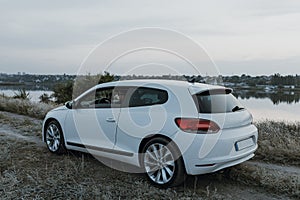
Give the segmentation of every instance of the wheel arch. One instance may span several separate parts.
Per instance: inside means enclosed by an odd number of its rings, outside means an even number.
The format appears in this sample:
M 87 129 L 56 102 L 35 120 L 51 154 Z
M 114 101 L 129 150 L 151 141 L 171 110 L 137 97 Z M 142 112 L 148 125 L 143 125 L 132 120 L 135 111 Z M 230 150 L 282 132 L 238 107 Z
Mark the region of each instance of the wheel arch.
M 182 156 L 182 154 L 178 146 L 172 139 L 165 135 L 159 134 L 152 134 L 150 135 L 149 135 L 143 138 L 140 143 L 138 152 L 139 154 L 139 163 L 141 167 L 142 165 L 142 154 L 143 149 L 147 143 L 149 141 L 154 138 L 161 138 L 165 139 L 170 142 L 172 142 L 172 143 L 176 149 L 176 150 L 179 155 L 178 159 L 182 159 L 183 164 L 185 165 L 184 160 Z
M 44 123 L 43 130 L 43 142 L 45 142 L 45 138 L 46 130 L 47 127 L 51 121 L 56 121 L 59 125 L 61 130 L 62 128 L 61 123 L 59 122 L 60 121 L 52 117 L 48 118 Z

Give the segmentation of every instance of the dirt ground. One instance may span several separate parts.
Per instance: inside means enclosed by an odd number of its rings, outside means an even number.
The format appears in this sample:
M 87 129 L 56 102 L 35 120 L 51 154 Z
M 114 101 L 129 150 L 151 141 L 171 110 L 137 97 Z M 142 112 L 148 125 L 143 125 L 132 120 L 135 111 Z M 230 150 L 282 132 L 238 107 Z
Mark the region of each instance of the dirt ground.
M 300 198 L 300 170 L 299 166 L 291 166 L 273 163 L 268 163 L 257 160 L 252 160 L 231 168 L 215 173 L 204 175 L 188 177 L 186 182 L 180 187 L 165 189 L 161 189 L 151 186 L 143 174 L 132 174 L 119 171 L 110 168 L 88 154 L 73 152 L 69 152 L 64 155 L 55 155 L 50 153 L 41 139 L 41 131 L 42 121 L 37 119 L 5 112 L 0 112 L 0 199 L 117 199 L 296 199 Z M 118 162 L 106 159 L 102 160 L 108 162 Z M 119 165 L 126 165 L 120 162 Z

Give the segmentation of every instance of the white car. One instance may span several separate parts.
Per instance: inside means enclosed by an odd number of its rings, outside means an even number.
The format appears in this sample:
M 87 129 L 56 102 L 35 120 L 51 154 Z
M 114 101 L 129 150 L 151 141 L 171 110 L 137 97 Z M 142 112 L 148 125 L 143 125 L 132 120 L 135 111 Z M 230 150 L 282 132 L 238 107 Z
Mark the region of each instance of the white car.
M 155 185 L 163 187 L 169 187 L 181 184 L 184 180 L 185 174 L 192 175 L 198 175 L 212 172 L 241 163 L 252 158 L 257 147 L 258 132 L 252 121 L 252 116 L 238 101 L 231 93 L 231 89 L 220 86 L 169 80 L 128 80 L 99 84 L 85 92 L 74 100 L 49 112 L 44 118 L 42 136 L 49 150 L 54 153 L 62 153 L 68 150 L 74 150 L 88 152 L 94 155 L 105 157 L 134 165 L 143 169 L 150 181 Z

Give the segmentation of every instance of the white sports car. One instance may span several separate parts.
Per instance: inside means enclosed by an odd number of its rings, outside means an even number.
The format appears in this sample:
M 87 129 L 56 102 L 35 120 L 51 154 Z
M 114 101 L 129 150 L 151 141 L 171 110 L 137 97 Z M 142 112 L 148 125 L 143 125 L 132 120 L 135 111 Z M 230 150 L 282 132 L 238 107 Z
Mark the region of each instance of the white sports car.
M 42 136 L 49 150 L 54 153 L 62 153 L 68 150 L 74 150 L 88 152 L 94 155 L 105 157 L 134 165 L 143 169 L 150 181 L 155 185 L 163 187 L 169 187 L 181 184 L 184 180 L 185 174 L 194 175 L 208 173 L 241 163 L 252 158 L 257 147 L 258 130 L 252 123 L 252 116 L 238 101 L 232 94 L 232 90 L 221 86 L 166 80 L 131 80 L 129 81 L 119 81 L 100 84 L 88 90 L 74 100 L 49 112 L 44 118 Z

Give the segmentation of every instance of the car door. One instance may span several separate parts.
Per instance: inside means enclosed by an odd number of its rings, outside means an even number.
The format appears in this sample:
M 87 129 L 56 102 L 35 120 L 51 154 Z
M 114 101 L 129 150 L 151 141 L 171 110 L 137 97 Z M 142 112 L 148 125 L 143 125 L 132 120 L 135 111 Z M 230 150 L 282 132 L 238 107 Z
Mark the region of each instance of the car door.
M 119 116 L 120 110 L 119 102 L 115 101 L 113 97 L 114 95 L 114 90 L 113 86 L 108 88 L 99 88 L 92 91 L 82 97 L 75 102 L 75 106 L 69 113 L 66 119 L 66 125 L 67 145 L 75 146 L 79 147 L 83 147 L 83 145 L 88 149 L 98 150 L 101 151 L 105 151 L 108 149 L 112 149 L 115 143 L 115 137 L 117 122 Z
M 130 152 L 137 152 L 137 149 L 142 138 L 149 134 L 161 132 L 165 125 L 166 113 L 163 104 L 167 102 L 168 98 L 168 93 L 164 90 L 146 87 L 131 87 L 128 91 L 125 98 L 126 99 L 124 104 L 122 104 L 121 112 L 119 118 L 117 130 L 117 136 L 115 149 L 118 150 Z

